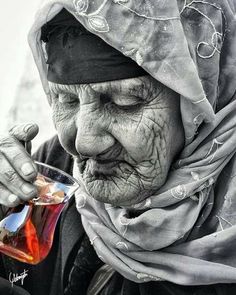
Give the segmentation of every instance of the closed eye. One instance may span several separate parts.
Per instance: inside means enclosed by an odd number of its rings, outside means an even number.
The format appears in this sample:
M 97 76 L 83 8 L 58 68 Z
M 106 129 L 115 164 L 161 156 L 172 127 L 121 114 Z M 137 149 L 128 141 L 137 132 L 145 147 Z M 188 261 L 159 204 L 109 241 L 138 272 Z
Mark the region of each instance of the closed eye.
M 132 96 L 127 97 L 117 96 L 118 97 L 113 97 L 112 100 L 113 105 L 123 111 L 130 112 L 134 112 L 139 110 L 144 104 L 144 100 L 138 97 Z
M 60 103 L 65 104 L 74 104 L 79 103 L 79 99 L 78 96 L 74 95 L 76 94 L 66 93 L 62 93 L 58 94 L 58 99 Z
M 116 96 L 112 97 L 112 102 L 116 105 L 120 107 L 124 107 L 135 106 L 139 105 L 143 103 L 143 100 L 141 98 L 134 96 L 127 97 L 121 96 Z

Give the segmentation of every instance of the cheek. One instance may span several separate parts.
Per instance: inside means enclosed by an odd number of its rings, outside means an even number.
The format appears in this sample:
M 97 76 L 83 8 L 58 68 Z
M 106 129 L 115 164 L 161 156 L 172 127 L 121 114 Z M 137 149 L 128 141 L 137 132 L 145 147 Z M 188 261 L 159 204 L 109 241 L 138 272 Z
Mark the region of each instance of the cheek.
M 114 134 L 127 153 L 127 157 L 131 157 L 136 163 L 152 159 L 158 159 L 161 157 L 166 157 L 167 148 L 167 144 L 169 141 L 169 129 L 168 124 L 169 120 L 169 116 L 162 110 L 156 108 L 152 110 L 150 107 L 143 110 L 140 114 L 136 114 L 132 116 L 121 119 L 117 119 L 115 124 L 113 126 Z
M 77 129 L 76 126 L 76 114 L 75 110 L 70 110 L 56 106 L 53 106 L 53 120 L 55 127 L 57 131 L 59 140 L 64 149 L 69 153 L 73 155 L 77 155 L 75 148 L 75 141 Z
M 142 161 L 147 155 L 147 141 L 153 141 L 154 133 L 153 129 L 148 126 L 145 122 L 144 112 L 139 112 L 141 113 L 127 116 L 117 117 L 113 122 L 112 127 L 112 131 L 113 135 L 123 147 L 128 157 L 132 158 L 136 162 Z

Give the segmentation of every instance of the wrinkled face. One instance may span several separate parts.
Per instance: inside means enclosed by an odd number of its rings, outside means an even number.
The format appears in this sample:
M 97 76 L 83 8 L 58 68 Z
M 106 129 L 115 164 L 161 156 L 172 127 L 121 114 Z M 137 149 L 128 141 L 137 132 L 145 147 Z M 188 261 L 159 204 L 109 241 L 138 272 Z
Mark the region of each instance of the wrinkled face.
M 126 206 L 137 203 L 154 193 L 165 181 L 173 159 L 183 146 L 183 131 L 179 108 L 179 100 L 178 95 L 149 76 L 98 83 L 74 85 L 63 85 L 50 83 L 50 88 L 53 96 L 51 104 L 53 112 L 53 118 L 61 143 L 66 150 L 75 157 L 75 161 L 85 185 L 92 197 L 102 202 Z

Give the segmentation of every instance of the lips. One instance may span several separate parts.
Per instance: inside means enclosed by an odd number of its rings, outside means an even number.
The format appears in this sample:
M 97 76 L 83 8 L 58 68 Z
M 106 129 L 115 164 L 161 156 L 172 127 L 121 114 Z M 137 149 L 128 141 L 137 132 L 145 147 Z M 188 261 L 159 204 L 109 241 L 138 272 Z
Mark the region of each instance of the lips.
M 121 161 L 113 160 L 100 160 L 88 159 L 86 165 L 86 170 L 89 170 L 89 173 L 94 176 L 101 174 L 105 176 L 114 176 L 117 166 L 120 162 Z

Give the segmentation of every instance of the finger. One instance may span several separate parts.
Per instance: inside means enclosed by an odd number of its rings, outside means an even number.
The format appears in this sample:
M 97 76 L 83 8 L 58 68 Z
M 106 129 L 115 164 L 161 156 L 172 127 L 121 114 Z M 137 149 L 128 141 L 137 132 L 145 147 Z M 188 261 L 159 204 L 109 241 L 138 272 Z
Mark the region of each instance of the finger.
M 25 124 L 20 124 L 16 125 L 9 130 L 9 133 L 13 136 L 20 141 L 27 141 L 25 142 L 32 140 L 38 133 L 39 129 L 37 124 L 32 123 L 29 123 Z
M 0 184 L 0 204 L 7 207 L 14 207 L 20 204 L 21 201 L 19 197 L 11 192 L 7 188 Z
M 30 156 L 19 141 L 12 136 L 0 136 L 0 156 L 1 160 L 4 156 L 11 165 L 24 180 L 28 181 L 32 181 L 36 178 L 37 172 L 37 168 L 35 164 Z
M 5 158 L 0 155 L 0 165 L 1 169 L 0 180 L 1 185 L 2 185 L 8 189 L 12 193 L 18 196 L 21 200 L 26 201 L 30 200 L 31 199 L 37 195 L 37 189 L 32 183 L 24 181 L 18 174 L 16 171 Z
M 31 155 L 32 144 L 31 141 L 26 141 L 28 142 L 24 142 L 23 147 L 24 145 L 25 149 L 28 153 L 29 154 Z

